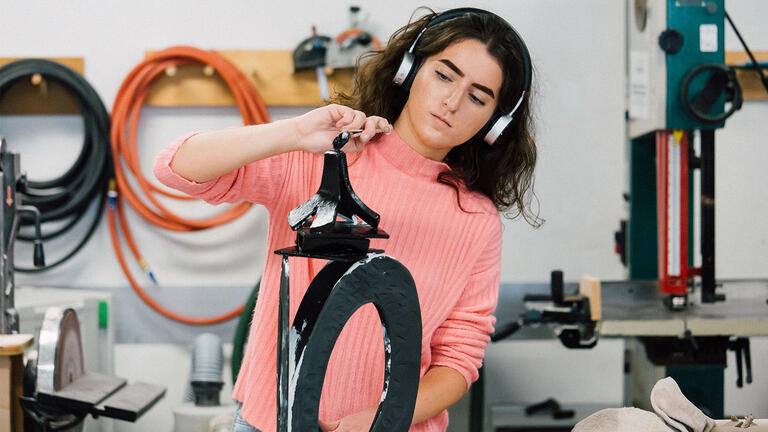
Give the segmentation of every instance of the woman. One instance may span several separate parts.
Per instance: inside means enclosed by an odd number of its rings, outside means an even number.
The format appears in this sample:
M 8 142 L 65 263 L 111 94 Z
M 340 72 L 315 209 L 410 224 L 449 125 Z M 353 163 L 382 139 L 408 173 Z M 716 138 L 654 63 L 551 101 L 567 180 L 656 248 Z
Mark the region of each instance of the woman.
M 343 149 L 349 153 L 349 175 L 356 194 L 381 217 L 380 227 L 391 235 L 389 240 L 372 240 L 371 247 L 384 249 L 408 268 L 416 283 L 422 314 L 422 364 L 418 395 L 410 431 L 444 431 L 449 423 L 446 409 L 460 399 L 475 379 L 493 326 L 500 270 L 501 238 L 500 210 L 538 224 L 525 199 L 531 187 L 536 151 L 531 132 L 525 70 L 531 71 L 524 45 L 506 21 L 486 11 L 463 9 L 428 15 L 396 31 L 383 51 L 371 53 L 359 69 L 352 93 L 338 97 L 337 104 L 321 107 L 299 117 L 267 124 L 192 134 L 177 139 L 158 156 L 154 173 L 163 183 L 212 203 L 247 201 L 264 204 L 269 212 L 268 251 L 292 245 L 295 237 L 286 220 L 287 214 L 318 190 L 323 164 L 323 152 L 332 148 L 332 140 L 343 129 L 364 129 Z M 365 305 L 353 315 L 337 341 L 327 369 L 320 406 L 320 427 L 325 431 L 368 431 L 381 396 L 384 369 L 381 325 L 374 307 Z M 246 354 L 232 397 L 242 403 L 236 418 L 235 431 L 273 431 L 276 426 L 276 334 L 280 257 L 268 253 Z M 303 259 L 291 263 L 291 318 L 322 262 Z M 410 50 L 416 66 L 401 84 L 392 84 L 405 53 Z M 497 116 L 514 112 L 513 120 L 499 136 L 500 129 L 491 128 Z

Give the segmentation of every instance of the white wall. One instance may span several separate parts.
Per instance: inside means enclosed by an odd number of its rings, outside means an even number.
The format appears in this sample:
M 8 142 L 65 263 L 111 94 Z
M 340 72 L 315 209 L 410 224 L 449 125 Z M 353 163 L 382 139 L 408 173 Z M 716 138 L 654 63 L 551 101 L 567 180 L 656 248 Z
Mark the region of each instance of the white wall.
M 624 165 L 624 3 L 617 0 L 518 0 L 514 1 L 444 1 L 430 5 L 438 9 L 470 5 L 494 10 L 510 20 L 525 38 L 534 60 L 539 154 L 536 189 L 546 225 L 535 231 L 521 221 L 505 223 L 502 281 L 547 281 L 550 269 L 562 268 L 569 280 L 587 272 L 604 279 L 623 278 L 623 270 L 613 252 L 613 232 L 624 212 L 621 198 L 626 172 Z M 110 108 L 123 76 L 144 57 L 144 51 L 182 44 L 214 49 L 290 49 L 308 34 L 311 23 L 322 33 L 335 34 L 347 27 L 347 7 L 353 3 L 340 1 L 275 3 L 235 0 L 221 2 L 155 1 L 109 2 L 92 0 L 66 3 L 37 0 L 18 2 L 0 0 L 0 56 L 84 56 L 86 77 Z M 750 102 L 717 135 L 717 272 L 720 277 L 768 277 L 768 227 L 762 170 L 768 151 L 765 142 L 768 103 Z M 181 235 L 157 231 L 129 212 L 134 235 L 165 288 L 181 292 L 188 286 L 249 287 L 260 274 L 264 256 L 265 211 L 256 208 L 237 223 L 207 232 Z M 35 179 L 50 177 L 68 167 L 83 135 L 79 116 L 34 117 L 0 117 L 0 133 L 6 136 L 11 148 L 22 152 L 22 167 Z M 241 122 L 233 108 L 148 108 L 143 111 L 138 136 L 143 172 L 150 177 L 153 156 L 171 140 L 186 131 L 226 127 Z M 79 256 L 58 270 L 32 277 L 17 276 L 20 283 L 129 290 L 116 259 L 104 224 Z M 558 383 L 529 382 L 520 378 L 539 370 L 532 357 L 519 355 L 540 345 L 515 344 L 496 347 L 488 360 L 506 359 L 502 394 L 510 400 L 529 401 L 535 395 L 559 392 Z M 156 364 L 178 363 L 188 368 L 182 347 L 169 346 L 150 349 L 143 345 L 120 345 L 116 373 L 136 379 L 168 379 L 164 384 L 179 389 L 178 378 L 152 372 Z M 768 4 L 760 0 L 729 1 L 728 9 L 753 50 L 768 50 L 768 33 L 764 29 Z M 384 39 L 407 20 L 419 2 L 396 0 L 385 2 L 359 2 L 371 17 L 371 31 Z M 601 372 L 567 351 L 553 367 L 578 364 L 591 376 L 569 391 L 578 394 L 582 385 L 595 400 L 618 403 L 619 378 L 611 378 L 605 390 Z M 147 415 L 158 430 L 168 430 L 168 408 L 176 404 L 174 389 L 160 406 Z M 271 108 L 273 118 L 297 115 L 308 108 Z M 186 216 L 211 214 L 209 207 L 203 204 L 184 209 Z M 620 362 L 620 350 L 607 348 L 599 361 Z M 760 369 L 756 348 L 753 352 L 756 380 L 768 375 L 768 370 Z M 730 31 L 726 36 L 727 50 L 742 50 Z M 70 241 L 66 239 L 48 246 L 49 258 Z M 20 249 L 18 261 L 28 262 L 29 250 Z M 206 298 L 191 298 L 185 303 L 202 304 Z M 541 353 L 557 351 L 554 344 Z M 182 300 L 175 307 L 186 307 Z

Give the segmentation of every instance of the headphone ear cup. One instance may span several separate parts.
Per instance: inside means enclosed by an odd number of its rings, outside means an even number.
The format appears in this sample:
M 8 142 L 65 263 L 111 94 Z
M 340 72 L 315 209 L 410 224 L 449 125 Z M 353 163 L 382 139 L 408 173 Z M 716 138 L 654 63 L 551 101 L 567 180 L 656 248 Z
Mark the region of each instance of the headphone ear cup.
M 414 61 L 412 53 L 408 51 L 404 53 L 400 63 L 393 79 L 394 86 L 402 87 L 406 79 L 410 73 L 412 69 Z
M 414 59 L 412 66 L 401 86 L 402 90 L 406 93 L 409 93 L 413 82 L 422 64 L 422 59 Z
M 472 137 L 471 142 L 484 142 L 486 137 L 488 133 L 496 123 L 502 116 L 502 113 L 496 108 L 490 118 L 482 128 Z M 493 145 L 493 143 L 488 143 L 489 145 Z

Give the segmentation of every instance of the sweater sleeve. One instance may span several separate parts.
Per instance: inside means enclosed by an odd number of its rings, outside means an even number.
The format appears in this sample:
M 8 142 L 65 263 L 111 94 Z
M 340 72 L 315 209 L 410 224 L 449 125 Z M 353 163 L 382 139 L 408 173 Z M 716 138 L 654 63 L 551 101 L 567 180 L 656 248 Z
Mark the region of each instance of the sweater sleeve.
M 432 365 L 451 367 L 463 375 L 467 382 L 467 389 L 479 376 L 478 369 L 482 364 L 485 348 L 494 329 L 495 319 L 493 314 L 498 301 L 502 236 L 500 219 L 496 219 L 486 240 L 486 246 L 476 262 L 467 285 L 455 306 L 441 326 L 437 328 L 431 340 Z
M 232 203 L 242 201 L 247 201 L 262 204 L 268 207 L 276 200 L 282 187 L 290 153 L 286 153 L 251 163 L 215 179 L 206 182 L 200 183 L 186 179 L 172 169 L 170 165 L 179 148 L 190 138 L 200 132 L 193 132 L 182 136 L 174 140 L 161 151 L 156 158 L 154 168 L 154 174 L 162 184 L 213 204 L 228 202 Z

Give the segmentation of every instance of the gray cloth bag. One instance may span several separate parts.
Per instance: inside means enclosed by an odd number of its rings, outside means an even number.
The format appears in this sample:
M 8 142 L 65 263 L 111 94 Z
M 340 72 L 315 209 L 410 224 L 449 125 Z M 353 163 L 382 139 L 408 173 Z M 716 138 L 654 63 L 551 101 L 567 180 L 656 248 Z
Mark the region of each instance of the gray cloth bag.
M 576 424 L 572 432 L 669 432 L 674 431 L 665 424 L 663 420 L 654 413 L 637 408 L 628 407 L 624 408 L 614 408 L 604 409 L 593 414 Z
M 652 406 L 657 415 L 661 417 L 667 424 L 681 432 L 710 432 L 715 426 L 715 421 L 707 416 L 684 396 L 676 382 L 671 377 L 667 377 L 658 381 L 652 389 L 650 398 Z

